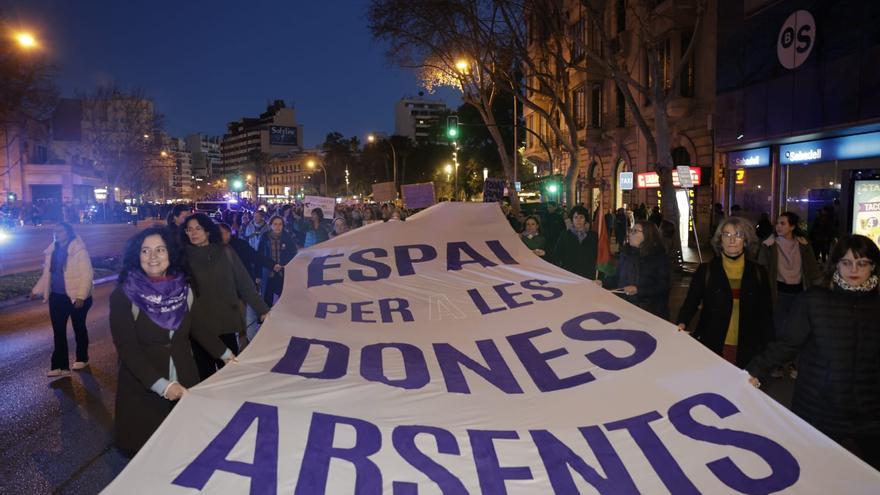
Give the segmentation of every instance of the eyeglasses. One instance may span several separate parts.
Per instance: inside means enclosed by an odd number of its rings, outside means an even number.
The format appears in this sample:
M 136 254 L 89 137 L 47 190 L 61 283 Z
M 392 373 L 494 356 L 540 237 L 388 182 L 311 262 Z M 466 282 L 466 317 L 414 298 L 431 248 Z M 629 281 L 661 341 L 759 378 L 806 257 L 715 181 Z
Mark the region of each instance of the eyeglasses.
M 722 234 L 721 232 L 721 237 L 726 240 L 741 239 L 739 240 L 744 239 L 745 235 L 741 232 L 736 232 L 732 233 L 728 232 L 723 232 Z
M 842 259 L 837 263 L 845 269 L 850 270 L 855 266 L 859 269 L 874 268 L 874 262 L 867 260 L 860 260 L 854 261 L 847 259 Z

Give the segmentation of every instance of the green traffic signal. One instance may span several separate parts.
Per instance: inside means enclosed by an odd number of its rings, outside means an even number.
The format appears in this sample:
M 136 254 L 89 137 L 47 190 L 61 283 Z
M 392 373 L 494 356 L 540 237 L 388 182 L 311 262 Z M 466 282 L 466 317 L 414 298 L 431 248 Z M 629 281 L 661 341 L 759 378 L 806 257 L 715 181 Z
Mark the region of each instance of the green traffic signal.
M 554 183 L 550 183 L 547 187 L 547 191 L 550 193 L 556 193 L 558 190 L 558 186 Z
M 457 138 L 458 136 L 458 129 L 456 128 L 449 128 L 447 131 L 447 136 L 450 138 Z
M 447 129 L 446 133 L 448 138 L 453 140 L 457 138 L 459 134 L 458 123 L 458 116 L 447 116 Z
M 232 184 L 233 190 L 238 191 L 242 190 L 243 186 L 243 182 L 239 179 L 232 180 Z

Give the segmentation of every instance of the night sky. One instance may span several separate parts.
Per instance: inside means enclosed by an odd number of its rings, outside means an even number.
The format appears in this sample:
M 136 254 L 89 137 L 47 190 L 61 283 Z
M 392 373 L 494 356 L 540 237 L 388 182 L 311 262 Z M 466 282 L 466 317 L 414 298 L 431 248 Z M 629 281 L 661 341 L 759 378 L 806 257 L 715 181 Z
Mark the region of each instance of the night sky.
M 384 46 L 372 40 L 364 19 L 368 0 L 326 0 L 172 1 L 2 0 L 0 14 L 13 26 L 19 25 L 35 31 L 56 68 L 56 82 L 64 96 L 72 96 L 111 81 L 124 88 L 141 87 L 156 101 L 157 111 L 165 116 L 165 130 L 178 138 L 197 131 L 209 135 L 223 134 L 227 122 L 259 115 L 271 99 L 283 99 L 296 108 L 297 120 L 304 125 L 305 146 L 311 147 L 321 143 L 328 132 L 338 131 L 347 136 L 363 136 L 370 132 L 394 132 L 393 106 L 404 95 L 416 95 L 421 89 L 413 72 L 390 66 L 384 55 Z M 451 89 L 434 95 L 455 106 L 460 100 Z

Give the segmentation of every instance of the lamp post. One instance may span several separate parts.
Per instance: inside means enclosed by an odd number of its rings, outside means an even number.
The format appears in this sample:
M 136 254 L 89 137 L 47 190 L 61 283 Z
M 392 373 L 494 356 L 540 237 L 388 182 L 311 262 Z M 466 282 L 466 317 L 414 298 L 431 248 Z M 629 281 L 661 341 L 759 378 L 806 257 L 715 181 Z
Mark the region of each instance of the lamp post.
M 316 163 L 314 159 L 310 159 L 307 163 L 308 168 L 313 169 L 318 165 L 323 173 L 324 177 L 324 192 L 329 198 L 329 194 L 327 174 L 325 166 L 321 163 Z
M 13 166 L 11 162 L 10 152 L 10 148 L 21 133 L 21 128 L 17 129 L 16 134 L 10 142 L 9 136 L 9 123 L 16 124 L 17 122 L 9 122 L 3 121 L 3 125 L 5 156 L 5 169 L 0 174 L 4 176 L 5 189 L 4 194 L 4 200 L 7 204 L 10 203 L 10 190 L 12 186 L 12 174 Z M 34 34 L 26 31 L 20 31 L 12 34 L 12 36 L 18 49 L 25 53 L 33 51 L 39 48 L 39 43 Z M 19 166 L 21 163 L 21 154 L 19 154 Z
M 391 140 L 386 138 L 382 140 L 388 143 L 391 149 L 392 153 L 393 176 L 395 196 L 395 200 L 398 194 L 397 175 L 397 155 L 396 150 Z M 370 133 L 367 137 L 368 142 L 373 143 L 377 141 L 377 137 Z

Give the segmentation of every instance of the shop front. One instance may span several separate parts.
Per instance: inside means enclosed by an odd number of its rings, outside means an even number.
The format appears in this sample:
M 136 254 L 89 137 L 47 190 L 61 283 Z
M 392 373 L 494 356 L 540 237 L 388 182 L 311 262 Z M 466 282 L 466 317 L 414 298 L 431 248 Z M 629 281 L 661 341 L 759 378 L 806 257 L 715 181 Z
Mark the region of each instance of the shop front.
M 771 204 L 773 188 L 769 147 L 764 147 L 727 153 L 727 160 L 728 178 L 727 183 L 731 185 L 730 204 L 739 206 L 741 216 L 756 224 L 761 214 L 765 213 L 769 216 L 772 209 Z
M 691 181 L 694 188 L 683 188 L 677 170 L 672 170 L 672 179 L 676 194 L 675 199 L 679 212 L 679 230 L 682 245 L 687 246 L 691 244 L 689 240 L 694 229 L 694 224 L 692 215 L 695 211 L 695 188 L 702 186 L 702 171 L 700 167 L 690 166 Z M 660 179 L 657 171 L 637 173 L 635 188 L 640 189 L 645 189 L 650 203 L 651 195 L 655 195 L 657 206 L 661 204 L 663 199 L 660 189 Z

